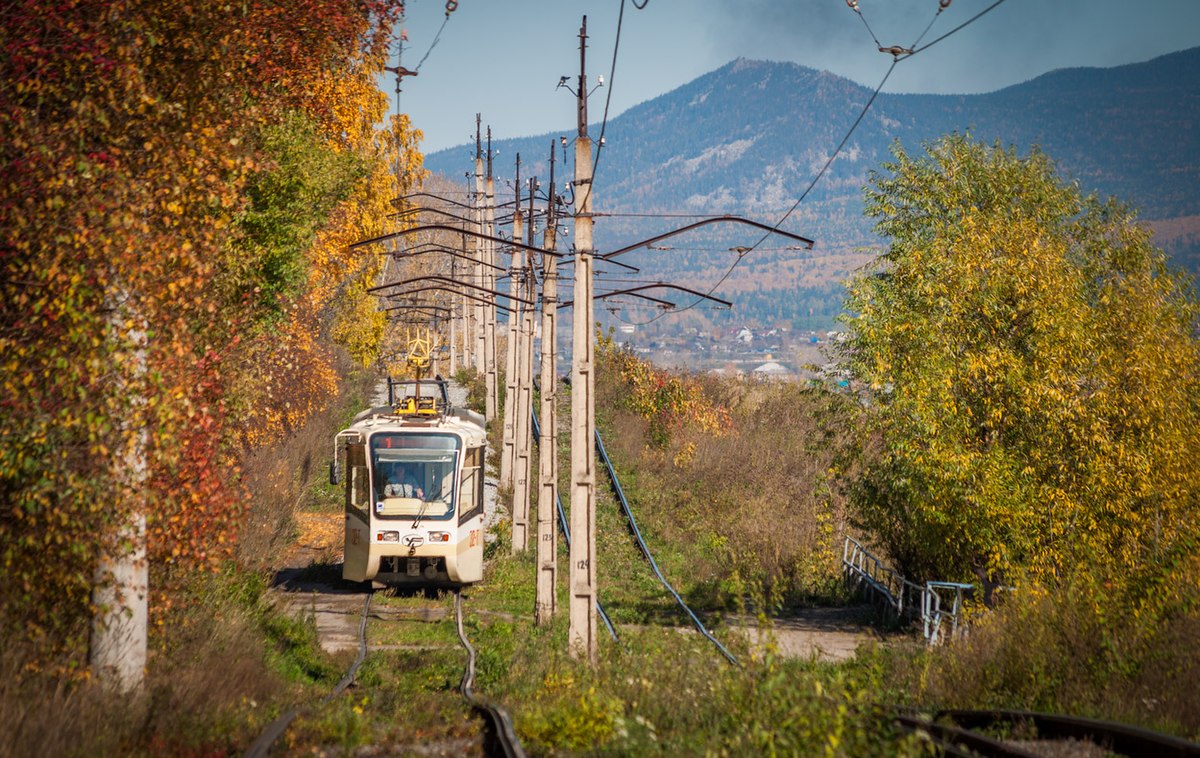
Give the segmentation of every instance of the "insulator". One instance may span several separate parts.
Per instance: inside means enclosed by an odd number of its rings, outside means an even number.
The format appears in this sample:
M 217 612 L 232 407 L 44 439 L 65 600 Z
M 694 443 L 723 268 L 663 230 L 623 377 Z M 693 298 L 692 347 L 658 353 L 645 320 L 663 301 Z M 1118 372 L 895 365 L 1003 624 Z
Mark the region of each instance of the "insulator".
M 939 0 L 939 7 L 942 11 L 947 8 L 951 5 L 952 0 Z
M 858 0 L 845 0 L 849 8 L 857 12 L 858 10 Z

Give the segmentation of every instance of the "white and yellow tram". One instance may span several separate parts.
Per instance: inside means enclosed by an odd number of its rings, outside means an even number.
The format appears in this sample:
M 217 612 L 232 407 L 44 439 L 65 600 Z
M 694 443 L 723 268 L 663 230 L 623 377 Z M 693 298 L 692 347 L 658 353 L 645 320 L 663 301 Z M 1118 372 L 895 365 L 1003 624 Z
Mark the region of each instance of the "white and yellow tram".
M 349 428 L 337 433 L 330 481 L 345 483 L 345 530 L 343 578 L 350 581 L 431 588 L 463 586 L 482 579 L 484 531 L 484 475 L 486 440 L 483 417 L 473 411 L 450 407 L 442 380 L 389 383 L 389 405 L 360 412 Z

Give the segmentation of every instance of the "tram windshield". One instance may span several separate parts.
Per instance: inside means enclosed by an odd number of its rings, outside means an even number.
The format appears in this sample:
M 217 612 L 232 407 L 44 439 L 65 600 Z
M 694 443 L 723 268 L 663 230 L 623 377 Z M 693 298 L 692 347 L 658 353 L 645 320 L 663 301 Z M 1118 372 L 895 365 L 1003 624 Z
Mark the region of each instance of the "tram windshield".
M 384 518 L 413 518 L 444 520 L 451 518 L 454 512 L 456 478 L 455 473 L 460 443 L 455 435 L 432 433 L 385 433 L 373 435 L 370 442 L 373 493 L 375 515 Z

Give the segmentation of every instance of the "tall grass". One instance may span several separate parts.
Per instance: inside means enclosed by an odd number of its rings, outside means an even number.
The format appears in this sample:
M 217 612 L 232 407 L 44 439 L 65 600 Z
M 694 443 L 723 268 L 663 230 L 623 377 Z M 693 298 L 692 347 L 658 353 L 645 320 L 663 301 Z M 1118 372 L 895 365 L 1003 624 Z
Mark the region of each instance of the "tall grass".
M 724 426 L 714 431 L 689 423 L 671 424 L 664 439 L 661 420 L 651 421 L 633 410 L 625 399 L 629 390 L 611 361 L 601 363 L 596 400 L 605 443 L 620 472 L 623 483 L 648 531 L 669 544 L 688 546 L 688 581 L 720 588 L 709 600 L 726 606 L 737 601 L 730 593 L 747 591 L 779 606 L 838 597 L 840 540 L 848 525 L 847 502 L 837 482 L 856 456 L 848 398 L 808 385 L 708 376 L 691 377 L 707 402 L 726 411 Z
M 1200 737 L 1200 608 L 1200 572 L 1193 572 L 1179 603 L 1152 613 L 1132 613 L 1126 598 L 1107 594 L 1105 588 L 1076 577 L 1053 593 L 1029 591 L 1014 593 L 994 611 L 977 617 L 967 637 L 949 646 L 935 650 L 906 651 L 894 656 L 891 669 L 896 685 L 912 702 L 934 707 L 1026 709 L 1088 716 L 1136 724 L 1196 739 Z
M 150 633 L 146 684 L 142 691 L 129 697 L 109 692 L 89 680 L 83 662 L 84 650 L 54 666 L 30 666 L 33 655 L 17 646 L 0 647 L 0 755 L 228 754 L 244 748 L 265 724 L 309 686 L 325 689 L 341 669 L 320 653 L 314 628 L 306 620 L 286 617 L 272 607 L 264 596 L 272 568 L 277 568 L 295 529 L 291 517 L 298 505 L 319 495 L 334 433 L 364 406 L 374 378 L 360 373 L 344 386 L 341 397 L 326 410 L 273 446 L 247 452 L 240 466 L 247 499 L 236 559 L 213 572 L 184 572 L 161 566 L 152 567 L 151 586 L 158 606 Z

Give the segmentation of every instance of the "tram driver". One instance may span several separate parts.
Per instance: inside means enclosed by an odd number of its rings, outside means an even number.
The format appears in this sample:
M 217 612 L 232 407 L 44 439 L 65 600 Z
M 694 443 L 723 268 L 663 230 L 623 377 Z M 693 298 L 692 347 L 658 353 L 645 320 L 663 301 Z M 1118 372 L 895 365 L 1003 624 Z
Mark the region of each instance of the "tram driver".
M 384 495 L 388 497 L 410 497 L 424 500 L 424 491 L 409 464 L 401 463 L 393 463 L 387 477 L 387 483 L 384 488 Z

